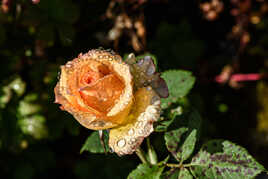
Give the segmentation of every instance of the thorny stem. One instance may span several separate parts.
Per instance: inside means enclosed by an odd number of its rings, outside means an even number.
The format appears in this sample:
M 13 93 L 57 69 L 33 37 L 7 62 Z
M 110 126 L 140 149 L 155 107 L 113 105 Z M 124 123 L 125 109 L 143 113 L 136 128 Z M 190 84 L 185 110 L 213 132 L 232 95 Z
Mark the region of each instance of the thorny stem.
M 148 162 L 146 159 L 144 152 L 139 146 L 136 151 L 136 154 L 142 162 L 143 163 L 147 164 Z

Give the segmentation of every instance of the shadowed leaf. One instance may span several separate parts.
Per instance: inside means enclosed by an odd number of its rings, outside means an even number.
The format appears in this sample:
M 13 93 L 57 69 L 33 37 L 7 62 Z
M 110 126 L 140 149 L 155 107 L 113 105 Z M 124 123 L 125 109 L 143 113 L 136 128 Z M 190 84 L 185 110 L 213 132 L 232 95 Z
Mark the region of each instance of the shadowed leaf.
M 92 132 L 90 136 L 87 139 L 85 143 L 81 149 L 80 152 L 81 153 L 85 151 L 88 151 L 92 153 L 105 153 L 105 150 L 101 143 L 98 131 L 93 131 L 95 132 Z M 106 131 L 104 134 L 104 142 L 106 150 L 107 152 L 108 150 L 108 135 Z

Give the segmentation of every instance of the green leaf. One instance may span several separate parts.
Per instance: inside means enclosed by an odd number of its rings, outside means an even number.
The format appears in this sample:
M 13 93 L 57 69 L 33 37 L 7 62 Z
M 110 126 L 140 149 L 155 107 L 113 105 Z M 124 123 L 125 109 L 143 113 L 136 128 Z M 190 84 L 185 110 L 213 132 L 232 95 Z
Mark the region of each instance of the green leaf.
M 24 117 L 18 120 L 18 124 L 24 134 L 30 135 L 36 139 L 40 139 L 45 138 L 48 136 L 48 130 L 46 124 L 45 125 L 46 120 L 44 116 L 38 115 L 31 115 L 33 116 L 25 117 Z
M 181 128 L 167 132 L 165 133 L 164 137 L 166 144 L 166 146 L 170 153 L 171 152 L 175 157 L 178 155 L 176 155 L 179 144 L 180 140 L 181 142 L 182 135 L 188 131 L 188 129 L 183 127 Z
M 188 170 L 189 169 L 184 168 L 183 167 L 180 171 L 178 179 L 193 179 L 193 177 Z
M 189 132 L 195 129 L 197 130 L 197 136 L 196 134 L 197 140 L 200 137 L 201 133 L 202 121 L 201 117 L 199 113 L 196 109 L 191 107 L 190 109 L 184 111 L 182 115 L 177 115 L 176 118 L 172 124 L 171 126 L 170 124 L 170 129 L 176 129 L 182 127 L 188 128 L 189 130 Z
M 158 122 L 154 129 L 155 132 L 163 132 L 167 131 L 168 127 L 171 125 L 175 118 L 175 116 L 167 120 L 163 120 Z
M 170 157 L 169 154 L 164 160 L 159 162 L 158 165 L 163 165 L 167 163 Z
M 190 134 L 188 135 L 181 148 L 181 154 L 179 153 L 177 153 L 177 156 L 183 161 L 189 158 L 189 157 L 192 153 L 194 150 L 195 145 L 196 141 L 196 138 L 197 130 L 193 129 L 195 130 L 192 130 Z M 179 156 L 180 154 L 180 158 Z
M 171 168 L 170 170 L 164 173 L 161 177 L 161 179 L 178 179 L 179 173 L 179 168 Z
M 194 149 L 196 141 L 196 137 L 197 131 L 196 129 L 193 130 L 189 133 L 188 134 L 184 142 L 181 142 L 183 138 L 183 136 L 188 130 L 188 128 L 185 128 L 183 127 L 181 128 L 167 132 L 166 132 L 164 137 L 166 142 L 166 146 L 167 148 L 178 161 L 183 161 L 189 158 L 189 157 L 192 153 Z
M 104 147 L 102 146 L 98 131 L 93 131 L 95 132 L 92 132 L 90 136 L 87 139 L 85 143 L 81 149 L 80 152 L 81 153 L 85 151 L 88 151 L 92 153 L 105 153 Z M 108 151 L 109 148 L 107 144 L 108 142 L 108 133 L 105 132 L 104 135 L 104 142 L 106 151 Z
M 13 90 L 14 90 L 15 93 L 19 96 L 23 95 L 25 91 L 26 87 L 26 83 L 23 81 L 22 80 L 20 77 L 16 77 L 9 85 L 9 87 Z
M 192 165 L 191 170 L 194 175 L 198 178 L 203 179 L 211 178 L 224 179 L 246 179 L 253 178 L 259 174 L 266 169 L 261 165 L 243 148 L 233 143 L 228 141 L 217 140 L 213 140 L 205 144 L 200 151 L 192 160 L 191 165 Z
M 36 103 L 38 96 L 37 94 L 33 93 L 29 94 L 27 94 L 24 98 L 24 99 L 19 102 L 18 111 L 21 116 L 23 116 L 32 115 L 37 113 L 41 111 L 41 105 L 37 104 Z
M 157 132 L 163 132 L 167 131 L 168 127 L 172 124 L 178 114 L 179 115 L 181 114 L 177 112 L 173 112 L 171 115 L 171 117 L 166 120 L 165 119 L 158 122 L 154 128 L 154 131 Z
M 138 167 L 129 174 L 128 179 L 160 179 L 160 177 L 164 169 L 164 166 L 152 165 L 144 164 L 140 164 Z
M 176 102 L 179 99 L 177 98 L 181 98 L 187 95 L 190 90 L 193 86 L 195 81 L 195 79 L 192 75 L 192 73 L 188 71 L 178 70 L 171 70 L 163 73 L 162 73 L 161 77 L 166 81 L 169 91 L 169 97 L 161 100 L 161 106 L 162 108 L 166 108 L 172 103 Z
M 3 86 L 0 90 L 0 95 L 1 93 L 0 98 L 0 108 L 5 108 L 6 105 L 10 100 L 12 96 L 12 92 L 9 86 Z

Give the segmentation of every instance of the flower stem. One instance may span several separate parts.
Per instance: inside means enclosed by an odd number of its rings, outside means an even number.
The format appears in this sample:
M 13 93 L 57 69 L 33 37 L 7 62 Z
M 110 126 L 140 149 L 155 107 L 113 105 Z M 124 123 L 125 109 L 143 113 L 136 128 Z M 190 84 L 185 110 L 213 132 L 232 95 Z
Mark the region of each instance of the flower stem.
M 177 164 L 169 163 L 164 164 L 168 167 L 175 168 L 188 167 L 194 166 L 194 164 Z
M 167 163 L 166 166 L 173 168 L 180 168 L 180 165 L 178 164 Z
M 139 147 L 136 149 L 136 154 L 142 162 L 143 163 L 147 164 L 148 162 L 146 158 L 143 150 Z

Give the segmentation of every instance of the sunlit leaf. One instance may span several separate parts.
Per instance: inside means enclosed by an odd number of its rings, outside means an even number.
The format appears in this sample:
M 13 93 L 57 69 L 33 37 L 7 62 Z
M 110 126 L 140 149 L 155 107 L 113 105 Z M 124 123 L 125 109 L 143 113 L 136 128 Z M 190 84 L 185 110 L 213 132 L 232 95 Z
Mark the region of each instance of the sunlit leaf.
M 228 141 L 218 140 L 213 140 L 204 145 L 198 154 L 193 158 L 191 163 L 192 165 L 191 170 L 197 178 L 204 179 L 210 178 L 225 179 L 246 179 L 253 178 L 265 170 L 263 166 L 258 163 L 245 149 Z
M 192 75 L 192 73 L 188 71 L 178 70 L 171 70 L 163 73 L 162 73 L 161 77 L 165 80 L 168 86 L 169 92 L 169 97 L 167 98 L 163 98 L 161 101 L 162 105 L 161 103 L 162 108 L 166 108 L 172 103 L 177 101 L 179 97 L 180 98 L 186 96 L 190 90 L 193 86 L 195 81 L 195 79 Z
M 184 168 L 183 167 L 180 171 L 178 178 L 179 179 L 193 179 L 193 177 L 188 170 L 189 169 Z
M 157 122 L 155 128 L 153 129 L 157 132 L 163 132 L 167 131 L 168 128 L 172 123 L 175 119 L 177 115 L 178 115 L 182 114 L 177 112 L 177 111 L 174 111 L 171 115 L 171 117 L 166 119 L 161 120 Z
M 161 179 L 178 179 L 180 169 L 179 171 L 179 168 L 172 168 L 164 173 L 163 174 L 161 177 Z
M 45 117 L 44 117 L 40 115 L 32 115 L 34 116 L 25 117 L 18 120 L 18 124 L 24 134 L 30 135 L 35 138 L 38 139 L 44 138 L 47 137 L 48 133 L 47 128 L 45 124 Z
M 161 173 L 163 172 L 164 168 L 164 166 L 152 165 L 151 166 L 146 164 L 139 164 L 138 167 L 129 174 L 128 179 L 160 179 Z
M 4 108 L 11 98 L 12 94 L 10 87 L 6 86 L 5 86 L 1 89 L 0 90 L 1 90 L 0 101 L 0 107 L 3 108 Z
M 37 100 L 37 94 L 28 94 L 28 95 L 24 97 L 24 99 L 19 102 L 18 113 L 19 111 L 20 115 L 25 116 L 33 114 L 39 112 L 41 110 L 41 106 L 38 104 L 34 104 L 35 100 Z
M 195 145 L 196 141 L 196 135 L 197 131 L 196 130 L 192 130 L 190 134 L 188 135 L 186 139 L 182 145 L 181 150 L 177 153 L 177 157 L 181 159 L 183 161 L 189 158 L 189 157 L 192 153 L 194 150 Z
M 23 81 L 22 80 L 20 77 L 18 77 L 14 79 L 9 85 L 12 90 L 14 90 L 17 95 L 20 96 L 25 92 L 26 87 L 26 83 Z
M 182 139 L 182 135 L 186 133 L 189 130 L 186 128 L 182 128 L 184 127 L 181 128 L 167 132 L 165 133 L 164 137 L 166 144 L 166 146 L 170 153 L 171 152 L 177 159 L 177 151 L 179 146 L 179 142 L 180 143 Z

